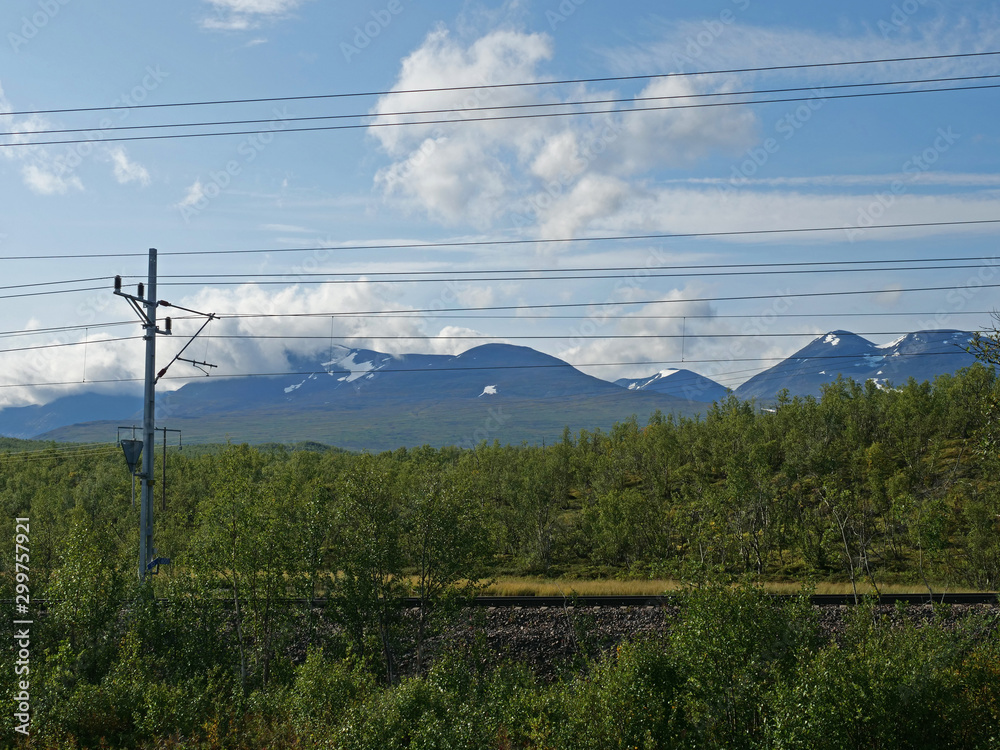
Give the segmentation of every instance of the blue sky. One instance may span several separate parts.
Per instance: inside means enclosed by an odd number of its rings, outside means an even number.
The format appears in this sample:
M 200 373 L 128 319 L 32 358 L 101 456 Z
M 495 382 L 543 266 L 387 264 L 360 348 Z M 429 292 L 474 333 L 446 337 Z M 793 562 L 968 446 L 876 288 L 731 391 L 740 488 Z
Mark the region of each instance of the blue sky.
M 983 328 L 997 303 L 993 260 L 954 269 L 734 277 L 626 274 L 624 278 L 403 283 L 380 280 L 379 273 L 849 261 L 996 256 L 996 226 L 859 231 L 865 225 L 1000 219 L 1000 89 L 847 99 L 806 92 L 799 102 L 469 123 L 416 124 L 404 111 L 668 96 L 999 74 L 1000 57 L 490 89 L 490 84 L 683 73 L 1000 50 L 1000 10 L 979 0 L 812 3 L 753 0 L 607 3 L 600 0 L 417 3 L 409 0 L 339 3 L 299 0 L 183 0 L 167 4 L 59 0 L 9 1 L 0 15 L 0 111 L 10 113 L 80 107 L 112 107 L 111 111 L 0 116 L 4 133 L 86 127 L 95 144 L 29 145 L 47 136 L 5 135 L 0 153 L 0 267 L 4 286 L 125 275 L 132 285 L 146 272 L 144 257 L 43 260 L 38 256 L 160 252 L 161 297 L 197 309 L 222 313 L 317 313 L 600 302 L 622 304 L 532 312 L 499 319 L 472 314 L 220 320 L 208 333 L 315 338 L 204 339 L 194 353 L 220 364 L 218 374 L 282 371 L 292 355 L 320 356 L 334 342 L 386 351 L 460 352 L 484 338 L 528 345 L 564 358 L 599 377 L 641 376 L 683 364 L 732 387 L 827 329 L 853 329 L 880 343 L 920 328 Z M 99 380 L 141 376 L 141 342 L 107 340 L 138 334 L 137 326 L 97 327 L 134 315 L 105 281 L 69 284 L 98 290 L 0 300 L 3 332 L 83 324 L 93 329 L 3 338 L 0 349 L 85 341 L 86 345 L 3 353 L 3 384 L 71 382 L 61 387 L 0 388 L 0 406 L 44 401 Z M 371 245 L 765 230 L 794 227 L 843 227 L 828 233 L 386 250 Z M 273 134 L 115 142 L 112 127 L 245 119 L 272 120 Z M 468 91 L 130 110 L 123 105 L 409 90 L 472 86 Z M 294 133 L 295 118 L 368 114 L 357 129 Z M 342 246 L 367 249 L 173 256 L 169 253 Z M 274 284 L 220 285 L 217 275 L 289 274 Z M 362 283 L 317 286 L 306 273 L 351 274 Z M 180 335 L 158 343 L 164 362 L 185 342 Z M 854 290 L 875 294 L 821 297 L 793 295 Z M 957 288 L 917 294 L 901 290 L 929 285 Z M 746 295 L 772 295 L 771 299 L 721 300 Z

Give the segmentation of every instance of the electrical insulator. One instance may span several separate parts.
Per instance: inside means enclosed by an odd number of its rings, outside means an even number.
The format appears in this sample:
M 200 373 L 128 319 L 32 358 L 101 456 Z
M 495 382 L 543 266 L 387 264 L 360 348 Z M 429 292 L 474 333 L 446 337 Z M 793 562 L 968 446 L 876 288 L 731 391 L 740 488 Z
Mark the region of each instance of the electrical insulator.
M 171 317 L 166 317 L 165 320 L 165 329 L 167 333 L 171 333 L 172 331 L 172 324 Z
M 140 282 L 138 285 L 138 295 L 136 295 L 140 298 L 144 298 L 144 284 Z
M 117 292 L 121 292 L 122 280 L 120 275 L 116 275 L 114 281 L 114 290 Z

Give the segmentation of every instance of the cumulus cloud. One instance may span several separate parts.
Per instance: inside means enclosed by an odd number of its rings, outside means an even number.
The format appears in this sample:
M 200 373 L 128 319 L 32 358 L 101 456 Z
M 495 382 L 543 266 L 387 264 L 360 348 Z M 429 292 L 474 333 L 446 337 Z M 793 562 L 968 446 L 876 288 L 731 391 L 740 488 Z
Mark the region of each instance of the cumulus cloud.
M 150 176 L 146 168 L 140 164 L 129 159 L 123 146 L 111 149 L 109 155 L 113 164 L 114 176 L 120 184 L 126 184 L 130 182 L 138 182 L 141 186 L 146 186 L 150 184 Z
M 624 173 L 640 173 L 657 166 L 690 166 L 712 152 L 736 153 L 751 145 L 757 138 L 757 117 L 749 108 L 682 108 L 697 101 L 689 97 L 698 92 L 694 79 L 667 78 L 654 80 L 639 93 L 637 101 L 639 107 L 673 106 L 678 108 L 627 113 L 622 117 L 621 138 L 616 139 L 614 151 Z M 717 89 L 725 90 L 730 87 L 715 85 Z M 702 91 L 710 86 L 706 83 Z
M 374 315 L 344 314 L 379 309 L 404 310 L 408 307 L 399 303 L 399 290 L 390 283 L 365 282 L 348 285 L 294 285 L 277 289 L 249 284 L 230 289 L 205 288 L 177 303 L 192 309 L 219 313 L 223 318 L 211 323 L 205 332 L 213 336 L 232 336 L 237 338 L 208 338 L 205 351 L 207 359 L 220 367 L 213 375 L 253 372 L 279 372 L 288 369 L 290 357 L 322 357 L 333 343 L 355 348 L 366 348 L 397 355 L 412 352 L 458 353 L 475 345 L 475 341 L 447 338 L 460 332 L 470 335 L 479 335 L 471 329 L 440 328 L 433 318 L 420 315 Z M 179 321 L 175 325 L 175 336 L 163 348 L 184 346 L 184 333 L 192 333 L 201 322 Z M 248 313 L 257 317 L 229 317 L 226 313 Z
M 677 186 L 671 173 L 723 155 L 738 162 L 764 137 L 757 108 L 656 108 L 694 103 L 696 95 L 746 90 L 763 81 L 760 74 L 656 78 L 635 92 L 578 85 L 567 88 L 488 89 L 385 96 L 378 102 L 371 134 L 391 161 L 376 174 L 375 185 L 385 198 L 446 225 L 534 232 L 537 236 L 563 237 L 612 230 L 624 233 L 769 228 L 794 224 L 825 226 L 837 222 L 848 228 L 871 223 L 919 222 L 925 213 L 946 220 L 988 215 L 995 210 L 994 178 L 925 173 L 887 208 L 871 205 L 893 182 L 876 175 L 834 175 L 742 181 L 734 192 L 727 177 Z M 737 12 L 732 23 L 715 24 L 711 33 L 701 21 L 671 22 L 653 30 L 648 40 L 600 51 L 615 73 L 639 74 L 654 70 L 701 70 L 790 65 L 805 60 L 852 60 L 915 56 L 994 49 L 1000 40 L 1000 12 L 944 27 L 936 12 L 929 8 L 926 16 L 914 17 L 905 32 L 887 37 L 874 28 L 841 29 L 837 34 L 745 24 Z M 479 34 L 453 34 L 442 26 L 403 61 L 394 90 L 544 81 L 548 62 L 556 55 L 556 41 L 548 35 L 503 28 Z M 405 110 L 486 107 L 549 102 L 581 102 L 635 96 L 625 107 L 652 110 L 587 116 L 412 125 L 402 129 L 382 126 L 428 117 L 394 114 Z M 907 75 L 959 75 L 986 72 L 988 59 L 965 58 L 914 63 Z M 852 81 L 882 80 L 899 74 L 885 65 L 844 68 Z M 831 70 L 824 68 L 782 73 L 789 86 L 830 79 Z M 511 112 L 486 109 L 457 116 L 458 121 Z M 904 234 L 884 232 L 876 236 L 896 240 Z M 884 217 L 868 222 L 869 207 Z
M 715 306 L 703 298 L 712 296 L 713 288 L 695 283 L 660 294 L 646 288 L 641 278 L 621 291 L 620 301 L 649 302 L 645 304 L 602 308 L 574 327 L 569 344 L 557 353 L 558 357 L 579 365 L 581 370 L 600 378 L 613 381 L 621 377 L 646 377 L 666 368 L 689 369 L 715 380 L 726 387 L 734 388 L 757 371 L 768 368 L 775 360 L 788 356 L 788 341 L 767 336 L 777 319 L 769 314 L 776 301 L 760 301 L 760 311 L 741 319 L 720 317 Z M 613 363 L 629 363 L 617 367 Z M 810 337 L 806 333 L 802 344 Z
M 476 88 L 464 91 L 446 91 L 423 94 L 397 94 L 381 97 L 374 110 L 378 126 L 370 132 L 394 162 L 377 173 L 376 183 L 387 196 L 394 197 L 444 223 L 488 227 L 496 221 L 515 190 L 514 166 L 533 152 L 540 133 L 534 125 L 509 121 L 431 125 L 413 125 L 402 128 L 380 126 L 423 119 L 427 117 L 395 114 L 416 109 L 461 109 L 502 106 L 524 102 L 525 92 L 512 89 Z M 443 87 L 484 87 L 496 83 L 538 80 L 537 65 L 553 55 L 551 40 L 545 35 L 498 29 L 465 46 L 444 28 L 432 32 L 421 46 L 404 60 L 394 91 Z
M 490 339 L 477 340 L 482 334 L 469 327 L 441 326 L 434 318 L 420 315 L 344 315 L 361 311 L 408 308 L 398 302 L 399 289 L 390 284 L 369 282 L 349 285 L 294 285 L 276 288 L 248 284 L 232 288 L 203 288 L 194 293 L 171 301 L 188 309 L 217 313 L 223 317 L 210 323 L 185 356 L 218 365 L 211 377 L 288 371 L 297 360 L 323 362 L 332 345 L 370 349 L 397 355 L 411 352 L 457 354 Z M 139 323 L 132 329 L 117 329 L 112 333 L 87 333 L 25 337 L 20 345 L 46 347 L 10 353 L 5 362 L 3 383 L 76 382 L 75 386 L 55 388 L 0 388 L 0 408 L 50 401 L 80 390 L 121 392 L 122 382 L 134 381 L 137 389 L 144 375 Z M 173 321 L 173 336 L 157 340 L 157 367 L 167 365 L 198 329 L 204 320 L 179 318 Z M 157 385 L 161 393 L 181 387 L 187 380 L 174 378 L 200 375 L 189 364 L 173 363 L 168 376 Z M 106 302 L 106 291 L 82 306 Z M 22 327 L 26 330 L 39 327 L 39 320 L 29 319 Z M 242 313 L 262 317 L 232 317 Z
M 568 227 L 579 227 L 599 212 L 601 200 L 614 200 L 605 177 L 631 178 L 657 167 L 686 166 L 716 150 L 737 153 L 753 140 L 757 121 L 751 110 L 720 115 L 699 109 L 611 115 L 460 122 L 512 112 L 492 107 L 559 102 L 579 110 L 584 102 L 620 97 L 622 93 L 576 86 L 569 90 L 534 88 L 476 88 L 472 90 L 390 95 L 380 99 L 374 110 L 376 126 L 370 131 L 392 162 L 376 174 L 376 184 L 386 197 L 396 199 L 446 225 L 467 224 L 482 229 L 500 226 L 536 226 L 539 216 L 561 196 L 574 195 L 590 199 L 574 210 L 575 219 L 561 222 Z M 503 29 L 491 31 L 466 44 L 442 27 L 428 36 L 420 47 L 404 60 L 394 91 L 544 80 L 543 65 L 554 56 L 554 42 L 548 35 Z M 636 106 L 654 106 L 669 97 L 686 97 L 699 90 L 693 81 L 655 81 L 637 94 Z M 428 118 L 420 115 L 402 115 L 405 110 L 465 109 L 454 122 L 393 128 L 391 124 Z

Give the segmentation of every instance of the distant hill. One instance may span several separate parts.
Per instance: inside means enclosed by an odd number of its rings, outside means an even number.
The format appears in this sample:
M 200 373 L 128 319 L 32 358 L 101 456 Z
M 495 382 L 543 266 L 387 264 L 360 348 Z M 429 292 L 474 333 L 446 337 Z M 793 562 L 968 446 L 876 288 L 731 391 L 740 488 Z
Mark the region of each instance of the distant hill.
M 911 377 L 920 382 L 970 366 L 978 360 L 964 350 L 972 338 L 972 333 L 954 330 L 921 331 L 903 336 L 888 344 L 877 345 L 849 331 L 837 330 L 818 337 L 787 359 L 749 379 L 734 392 L 739 399 L 771 400 L 783 389 L 787 389 L 790 396 L 819 396 L 823 385 L 835 381 L 839 375 L 860 382 L 872 380 L 881 385 L 902 385 Z
M 138 418 L 141 423 L 142 398 L 140 394 L 118 396 L 105 394 L 88 393 L 59 398 L 45 405 L 33 405 L 21 407 L 11 407 L 0 410 L 0 434 L 9 437 L 28 439 L 67 425 L 106 419 L 110 418 L 131 419 L 138 413 Z
M 642 423 L 656 410 L 685 417 L 703 414 L 707 404 L 727 397 L 729 391 L 714 381 L 687 370 L 663 370 L 649 377 L 608 382 L 583 373 L 562 360 L 526 347 L 488 343 L 455 356 L 418 354 L 396 356 L 367 349 L 335 348 L 324 361 L 292 360 L 290 374 L 236 378 L 203 378 L 157 398 L 157 425 L 183 430 L 185 443 L 241 442 L 294 444 L 308 441 L 355 450 L 386 450 L 423 444 L 473 446 L 481 442 L 536 443 L 556 441 L 567 425 L 572 431 L 606 429 L 634 414 Z M 910 376 L 921 382 L 966 367 L 977 361 L 963 350 L 973 334 L 960 331 L 920 331 L 880 347 L 850 332 L 840 330 L 822 335 L 779 364 L 751 378 L 734 392 L 738 399 L 768 401 L 784 388 L 793 396 L 820 395 L 822 386 L 842 375 L 863 382 L 870 379 L 881 385 L 905 383 Z M 137 395 L 112 396 L 85 392 L 43 405 L 0 410 L 0 435 L 62 441 L 114 441 L 118 426 L 141 422 L 141 398 Z
M 350 449 L 385 450 L 424 444 L 473 446 L 481 442 L 536 443 L 556 441 L 566 426 L 573 430 L 606 428 L 633 415 L 643 422 L 655 411 L 693 417 L 704 405 L 663 393 L 629 390 L 586 374 L 559 359 L 526 347 L 487 343 L 456 356 L 412 354 L 398 357 L 370 350 L 340 348 L 324 363 L 297 362 L 295 374 L 264 377 L 198 380 L 157 399 L 157 424 L 183 429 L 185 442 L 245 441 L 254 443 L 314 441 Z M 116 422 L 106 418 L 104 422 L 65 424 L 44 433 L 44 439 L 81 441 L 114 439 Z M 7 427 L 0 411 L 0 433 Z
M 726 398 L 729 394 L 729 390 L 715 381 L 686 369 L 668 369 L 646 378 L 633 379 L 623 378 L 615 381 L 615 384 L 628 389 L 662 393 L 691 401 L 711 403 Z

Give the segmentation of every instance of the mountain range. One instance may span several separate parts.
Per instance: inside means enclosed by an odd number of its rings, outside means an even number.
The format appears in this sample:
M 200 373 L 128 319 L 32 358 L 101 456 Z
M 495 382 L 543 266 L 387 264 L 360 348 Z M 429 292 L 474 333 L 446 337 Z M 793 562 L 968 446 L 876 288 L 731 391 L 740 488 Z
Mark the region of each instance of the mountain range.
M 773 399 L 780 390 L 787 389 L 790 396 L 819 396 L 823 385 L 831 383 L 841 376 L 860 382 L 872 380 L 879 386 L 902 385 L 911 377 L 920 382 L 973 365 L 977 359 L 965 350 L 972 337 L 972 333 L 955 330 L 921 331 L 904 335 L 885 345 L 877 345 L 849 331 L 835 330 L 816 339 L 778 364 L 752 377 L 735 390 L 735 395 L 742 400 L 756 399 L 762 401 Z
M 729 389 L 690 370 L 662 370 L 648 377 L 610 382 L 585 374 L 560 359 L 526 347 L 488 343 L 457 355 L 411 354 L 396 356 L 371 350 L 335 347 L 324 361 L 292 360 L 289 373 L 240 378 L 206 378 L 157 396 L 157 423 L 183 432 L 185 442 L 320 442 L 351 449 L 385 450 L 420 444 L 473 446 L 483 441 L 543 443 L 558 440 L 563 430 L 606 429 L 634 414 L 642 423 L 655 411 L 689 417 L 704 413 L 710 403 L 729 396 Z M 976 360 L 964 350 L 972 334 L 952 330 L 916 332 L 880 347 L 846 330 L 821 335 L 787 359 L 748 380 L 734 392 L 738 398 L 767 402 L 783 389 L 793 396 L 816 395 L 840 374 L 861 381 L 873 378 L 880 386 L 903 383 L 911 376 L 921 381 L 971 365 Z M 114 395 L 82 393 L 37 406 L 0 409 L 0 434 L 11 437 L 104 442 L 114 439 L 117 427 L 141 424 L 141 394 Z

